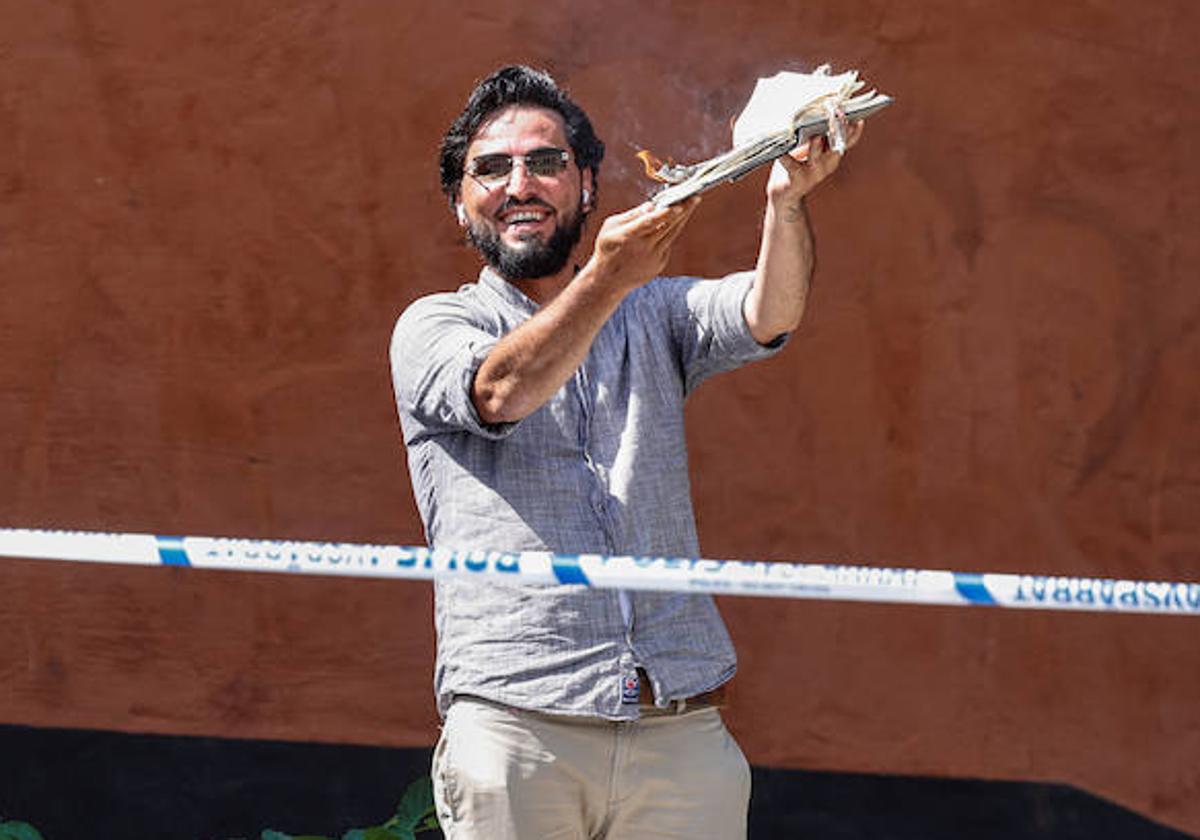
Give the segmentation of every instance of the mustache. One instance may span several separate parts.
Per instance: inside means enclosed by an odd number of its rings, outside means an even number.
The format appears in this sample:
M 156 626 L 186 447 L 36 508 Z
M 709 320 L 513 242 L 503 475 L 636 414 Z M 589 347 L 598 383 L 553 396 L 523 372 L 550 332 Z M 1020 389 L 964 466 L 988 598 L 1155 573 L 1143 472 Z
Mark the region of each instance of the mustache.
M 536 207 L 545 209 L 553 212 L 554 208 L 546 202 L 536 198 L 521 200 L 509 198 L 496 210 L 496 216 L 515 208 L 529 208 Z

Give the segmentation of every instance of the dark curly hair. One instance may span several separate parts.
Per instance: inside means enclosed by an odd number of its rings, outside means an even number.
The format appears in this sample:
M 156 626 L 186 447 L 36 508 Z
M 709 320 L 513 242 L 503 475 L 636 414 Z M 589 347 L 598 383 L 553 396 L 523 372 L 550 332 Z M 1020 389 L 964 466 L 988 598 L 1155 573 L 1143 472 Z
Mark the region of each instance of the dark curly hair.
M 478 84 L 470 95 L 464 108 L 444 135 L 440 149 L 440 170 L 442 190 L 453 207 L 457 200 L 463 176 L 467 149 L 475 134 L 488 119 L 500 110 L 513 105 L 526 105 L 542 107 L 557 112 L 564 121 L 568 140 L 578 168 L 591 170 L 593 174 L 593 196 L 598 192 L 598 169 L 604 154 L 604 144 L 596 135 L 588 116 L 547 73 L 523 65 L 509 65 L 499 69 Z

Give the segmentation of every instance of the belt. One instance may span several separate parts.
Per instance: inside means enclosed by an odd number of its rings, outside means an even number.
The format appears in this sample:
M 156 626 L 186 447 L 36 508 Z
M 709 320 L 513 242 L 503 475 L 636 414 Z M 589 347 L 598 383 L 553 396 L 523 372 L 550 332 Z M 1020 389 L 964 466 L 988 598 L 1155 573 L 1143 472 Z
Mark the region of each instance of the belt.
M 639 713 L 642 717 L 655 716 L 676 716 L 706 708 L 718 708 L 726 705 L 726 684 L 722 684 L 710 691 L 701 693 L 687 698 L 672 700 L 664 707 L 656 705 L 650 681 L 645 671 L 638 667 L 637 672 L 639 680 Z

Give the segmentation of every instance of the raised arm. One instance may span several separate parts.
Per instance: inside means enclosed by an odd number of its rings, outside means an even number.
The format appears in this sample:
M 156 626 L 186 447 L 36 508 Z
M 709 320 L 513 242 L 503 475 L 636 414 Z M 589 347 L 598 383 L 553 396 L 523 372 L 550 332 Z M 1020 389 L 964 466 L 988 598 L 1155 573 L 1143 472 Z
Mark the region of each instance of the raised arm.
M 626 295 L 659 274 L 665 266 L 673 244 L 698 203 L 698 199 L 657 210 L 646 204 L 607 218 L 598 233 L 592 257 L 566 287 L 521 326 L 501 339 L 480 366 L 470 394 L 481 420 L 490 424 L 517 421 L 529 415 L 551 398 L 583 362 L 596 335 Z
M 792 153 L 782 157 L 773 165 L 767 188 L 766 210 L 754 284 L 744 303 L 744 313 L 752 335 L 763 345 L 798 327 L 804 312 L 814 263 L 814 242 L 804 198 L 821 182 L 836 170 L 843 156 L 829 150 L 825 137 L 816 137 Z M 847 137 L 847 147 L 854 145 L 862 135 L 863 123 L 852 124 Z

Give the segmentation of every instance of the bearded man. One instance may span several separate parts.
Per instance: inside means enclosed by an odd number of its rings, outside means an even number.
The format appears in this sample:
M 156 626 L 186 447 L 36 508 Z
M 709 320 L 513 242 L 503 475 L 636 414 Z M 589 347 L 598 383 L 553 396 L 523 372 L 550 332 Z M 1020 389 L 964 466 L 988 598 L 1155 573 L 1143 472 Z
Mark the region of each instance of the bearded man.
M 545 72 L 510 65 L 481 81 L 444 137 L 441 150 L 442 188 L 459 223 L 486 263 L 476 282 L 415 301 L 396 322 L 391 351 L 394 387 L 415 495 L 430 546 L 463 549 L 699 557 L 684 435 L 683 400 L 704 378 L 777 353 L 804 314 L 814 247 L 803 200 L 841 161 L 820 138 L 808 144 L 806 162 L 785 155 L 770 177 L 757 267 L 716 280 L 658 277 L 699 199 L 659 209 L 648 203 L 603 220 L 588 258 L 576 262 L 583 225 L 595 209 L 603 147 L 586 115 Z M 433 776 L 439 819 L 449 840 L 744 838 L 751 777 L 746 760 L 720 718 L 723 688 L 736 669 L 734 647 L 709 596 L 596 590 L 577 584 L 539 586 L 445 579 L 436 584 L 436 698 L 445 725 L 434 756 Z

